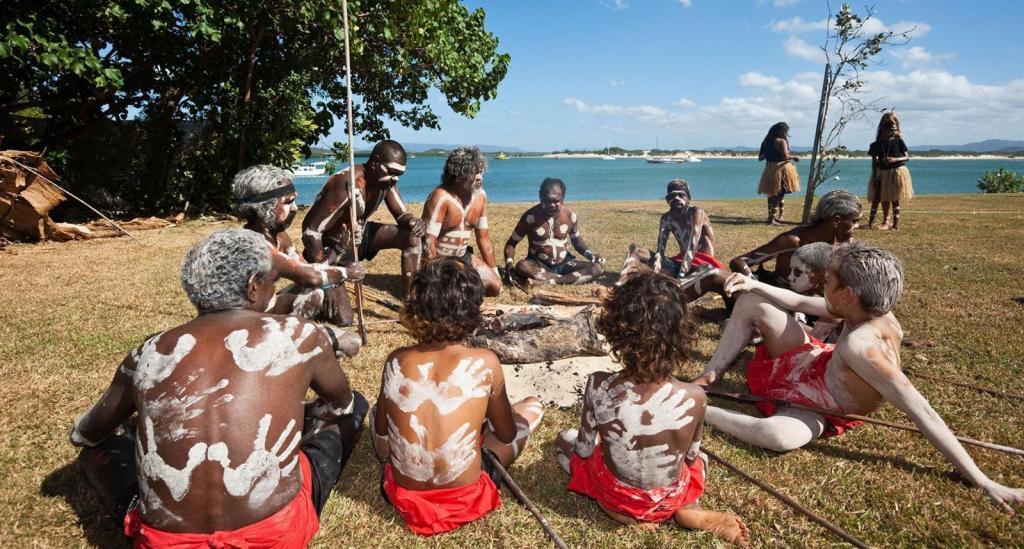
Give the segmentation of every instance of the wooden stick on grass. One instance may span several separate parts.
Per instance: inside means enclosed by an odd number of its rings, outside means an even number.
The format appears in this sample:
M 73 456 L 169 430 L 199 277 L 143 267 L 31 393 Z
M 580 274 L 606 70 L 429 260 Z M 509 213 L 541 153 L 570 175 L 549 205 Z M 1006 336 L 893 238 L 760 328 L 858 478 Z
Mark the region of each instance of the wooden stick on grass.
M 349 197 L 350 227 L 353 235 L 355 235 L 358 221 L 355 195 L 356 185 L 354 147 L 354 129 L 352 99 L 352 79 L 350 53 L 349 24 L 347 5 L 347 0 L 342 1 L 343 13 L 345 53 L 347 126 L 349 161 L 349 182 L 348 187 Z M 363 286 L 361 282 L 355 282 L 354 286 L 359 333 L 363 346 L 367 345 L 367 334 L 364 321 L 363 300 L 362 292 Z M 359 262 L 358 250 L 359 246 L 353 237 L 352 242 L 353 260 Z
M 772 495 L 794 510 L 830 531 L 845 541 L 859 548 L 869 548 L 867 544 L 825 518 L 808 509 L 792 498 L 776 489 L 770 485 L 754 477 L 706 448 L 702 446 L 701 451 L 714 461 L 722 465 L 727 469 Z
M 994 396 L 999 397 L 1020 400 L 1024 400 L 1024 396 L 1017 395 L 990 388 L 975 385 L 963 382 L 952 380 L 935 375 L 922 373 L 918 369 L 906 367 L 903 370 L 913 376 L 949 384 L 956 386 L 965 387 Z
M 890 422 L 856 414 L 844 414 L 817 407 L 806 406 L 779 399 L 766 398 L 748 394 L 732 393 L 705 389 L 705 393 L 712 396 L 748 403 L 764 402 L 774 404 L 778 406 L 807 411 L 824 415 L 828 415 L 844 419 L 858 421 L 912 432 L 921 433 L 919 429 L 912 425 Z M 956 439 L 962 443 L 1016 455 L 1024 456 L 1024 450 L 1008 446 L 1000 445 L 971 438 L 954 435 Z
M 553 529 L 548 521 L 533 504 L 507 471 L 493 452 L 482 452 L 499 473 L 505 483 L 517 498 L 538 521 L 546 534 L 559 549 L 567 549 L 566 545 L 560 537 Z

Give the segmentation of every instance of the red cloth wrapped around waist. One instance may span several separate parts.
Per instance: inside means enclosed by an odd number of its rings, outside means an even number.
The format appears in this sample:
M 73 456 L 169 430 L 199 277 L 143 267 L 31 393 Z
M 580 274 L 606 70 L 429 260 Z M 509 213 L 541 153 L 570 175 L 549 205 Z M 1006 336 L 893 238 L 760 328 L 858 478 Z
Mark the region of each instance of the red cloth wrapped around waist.
M 704 252 L 696 252 L 691 263 L 691 269 L 697 267 L 707 264 L 711 265 L 719 269 L 724 269 L 725 265 L 718 260 L 713 256 Z M 683 253 L 680 253 L 670 259 L 676 263 L 682 263 L 685 256 Z
M 133 509 L 124 519 L 124 534 L 133 539 L 133 547 L 142 548 L 205 549 L 214 548 L 261 549 L 289 549 L 306 547 L 319 528 L 319 520 L 312 502 L 312 474 L 307 455 L 299 451 L 299 462 L 303 480 L 299 491 L 290 503 L 273 514 L 254 523 L 232 531 L 219 531 L 211 533 L 188 533 L 168 532 L 150 526 L 145 523 L 138 508 Z
M 776 358 L 770 356 L 764 344 L 757 346 L 754 357 L 746 365 L 746 382 L 751 395 L 784 400 L 797 404 L 832 410 L 838 413 L 845 413 L 828 389 L 825 380 L 826 367 L 834 351 L 834 345 L 824 343 L 816 338 L 810 336 L 810 342 L 790 350 Z M 829 415 L 824 415 L 829 427 L 823 436 L 838 436 L 847 430 L 862 425 L 862 421 L 847 420 Z M 777 413 L 777 405 L 769 402 L 757 402 L 756 407 L 768 417 Z
M 419 535 L 427 536 L 450 531 L 484 516 L 500 506 L 500 493 L 494 483 L 484 470 L 480 470 L 480 476 L 476 482 L 462 487 L 428 490 L 411 490 L 403 488 L 395 482 L 390 464 L 384 464 L 384 490 L 391 503 L 401 516 L 411 531 Z
M 671 485 L 647 490 L 626 484 L 620 480 L 608 469 L 603 457 L 602 444 L 597 444 L 591 457 L 583 458 L 574 453 L 570 459 L 571 480 L 566 488 L 571 491 L 586 495 L 596 500 L 606 509 L 641 521 L 652 522 L 662 522 L 672 517 L 677 510 L 694 502 L 703 494 L 705 487 L 704 462 L 698 458 L 691 465 L 681 468 L 679 479 Z

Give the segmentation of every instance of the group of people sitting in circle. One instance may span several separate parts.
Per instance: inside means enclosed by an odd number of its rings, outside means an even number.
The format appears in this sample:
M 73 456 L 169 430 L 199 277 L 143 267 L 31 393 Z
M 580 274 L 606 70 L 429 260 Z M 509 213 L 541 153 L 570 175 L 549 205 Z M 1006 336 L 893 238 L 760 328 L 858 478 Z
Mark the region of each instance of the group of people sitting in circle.
M 510 403 L 498 356 L 464 344 L 480 325 L 483 297 L 496 295 L 504 284 L 583 283 L 599 279 L 604 261 L 583 238 L 577 213 L 564 204 L 566 185 L 556 178 L 542 182 L 539 203 L 523 213 L 506 244 L 504 274 L 497 267 L 489 240 L 486 195 L 480 186 L 487 161 L 477 148 L 456 149 L 447 159 L 439 187 L 429 195 L 420 218 L 409 212 L 395 185 L 407 166 L 404 149 L 395 141 L 383 141 L 355 171 L 356 188 L 350 195 L 346 171 L 330 177 L 303 221 L 301 256 L 286 231 L 297 211 L 290 172 L 267 166 L 244 168 L 233 180 L 241 228 L 218 230 L 192 247 L 181 262 L 181 286 L 199 314 L 191 321 L 149 337 L 125 356 L 99 401 L 75 420 L 69 435 L 89 482 L 136 546 L 305 546 L 318 530 L 320 514 L 368 423 L 375 455 L 380 462 L 380 491 L 412 532 L 425 536 L 451 531 L 498 508 L 502 481 L 495 463 L 508 468 L 523 451 L 542 420 L 545 407 L 534 397 Z M 844 413 L 869 414 L 888 401 L 907 414 L 965 479 L 1003 507 L 1024 502 L 1024 493 L 987 478 L 900 369 L 902 330 L 892 311 L 903 289 L 903 264 L 888 251 L 851 242 L 861 216 L 861 202 L 847 191 L 835 190 L 820 198 L 811 224 L 792 228 L 725 265 L 717 260 L 709 215 L 694 204 L 686 181 L 669 182 L 655 250 L 631 245 L 618 280 L 605 290 L 597 326 L 622 371 L 596 373 L 587 378 L 579 427 L 559 433 L 553 458 L 569 476 L 568 489 L 590 497 L 615 521 L 647 528 L 672 519 L 685 528 L 708 530 L 736 545 L 748 544 L 748 529 L 736 515 L 700 509 L 697 502 L 705 487 L 706 456 L 700 450 L 704 424 L 749 444 L 783 453 L 857 426 L 839 417 L 762 405 L 762 418 L 708 405 L 703 387 L 718 382 L 755 336 L 762 340 L 745 370 L 750 393 Z M 352 387 L 339 362 L 360 352 L 360 339 L 336 326 L 352 322 L 345 282 L 364 279 L 363 263 L 385 249 L 400 249 L 405 300 L 399 318 L 415 343 L 392 351 L 384 362 L 379 392 L 373 405 Z M 677 379 L 676 370 L 691 358 L 696 327 L 687 303 L 709 290 L 724 295 L 732 312 L 714 355 L 692 383 Z M 368 221 L 383 202 L 396 224 Z M 524 237 L 530 242 L 527 258 L 515 262 L 515 247 Z M 679 244 L 678 256 L 667 251 L 669 235 Z M 473 230 L 479 256 L 467 244 Z M 293 283 L 276 292 L 279 277 Z

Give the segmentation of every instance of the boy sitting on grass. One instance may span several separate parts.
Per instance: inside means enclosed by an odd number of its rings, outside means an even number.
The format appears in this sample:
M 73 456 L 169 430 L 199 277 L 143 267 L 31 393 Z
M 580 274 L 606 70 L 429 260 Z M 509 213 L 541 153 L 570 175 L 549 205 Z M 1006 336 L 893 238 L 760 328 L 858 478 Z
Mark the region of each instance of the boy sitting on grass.
M 499 506 L 498 473 L 485 454 L 493 454 L 506 468 L 518 457 L 544 414 L 540 401 L 532 396 L 510 406 L 499 359 L 492 351 L 467 347 L 462 343 L 480 324 L 484 288 L 479 273 L 458 258 L 442 257 L 428 263 L 414 276 L 401 321 L 418 344 L 393 351 L 386 361 L 379 397 L 370 419 L 376 453 L 383 465 L 382 492 L 415 534 L 431 535 L 450 531 L 484 516 Z
M 672 517 L 683 527 L 710 531 L 736 545 L 746 545 L 748 532 L 743 522 L 735 515 L 698 509 L 696 501 L 705 489 L 705 457 L 699 451 L 706 397 L 701 387 L 675 379 L 674 369 L 688 358 L 696 329 L 687 311 L 684 291 L 678 282 L 662 274 L 638 273 L 613 290 L 597 326 L 607 339 L 613 356 L 624 366 L 620 373 L 596 372 L 589 377 L 584 398 L 581 428 L 563 431 L 556 442 L 556 457 L 562 468 L 572 476 L 567 489 L 594 498 L 606 513 L 620 523 L 651 529 Z

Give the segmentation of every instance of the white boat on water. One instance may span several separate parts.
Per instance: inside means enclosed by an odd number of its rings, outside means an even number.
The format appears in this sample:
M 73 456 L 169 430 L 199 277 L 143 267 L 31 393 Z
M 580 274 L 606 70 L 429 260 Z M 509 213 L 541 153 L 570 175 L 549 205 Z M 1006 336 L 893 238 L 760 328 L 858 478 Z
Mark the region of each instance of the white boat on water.
M 294 177 L 298 177 L 321 176 L 326 174 L 326 162 L 315 162 L 308 165 L 293 166 L 291 170 Z
M 679 156 L 648 156 L 644 158 L 648 163 L 655 164 L 671 164 L 694 163 L 698 163 L 702 160 L 688 151 Z

